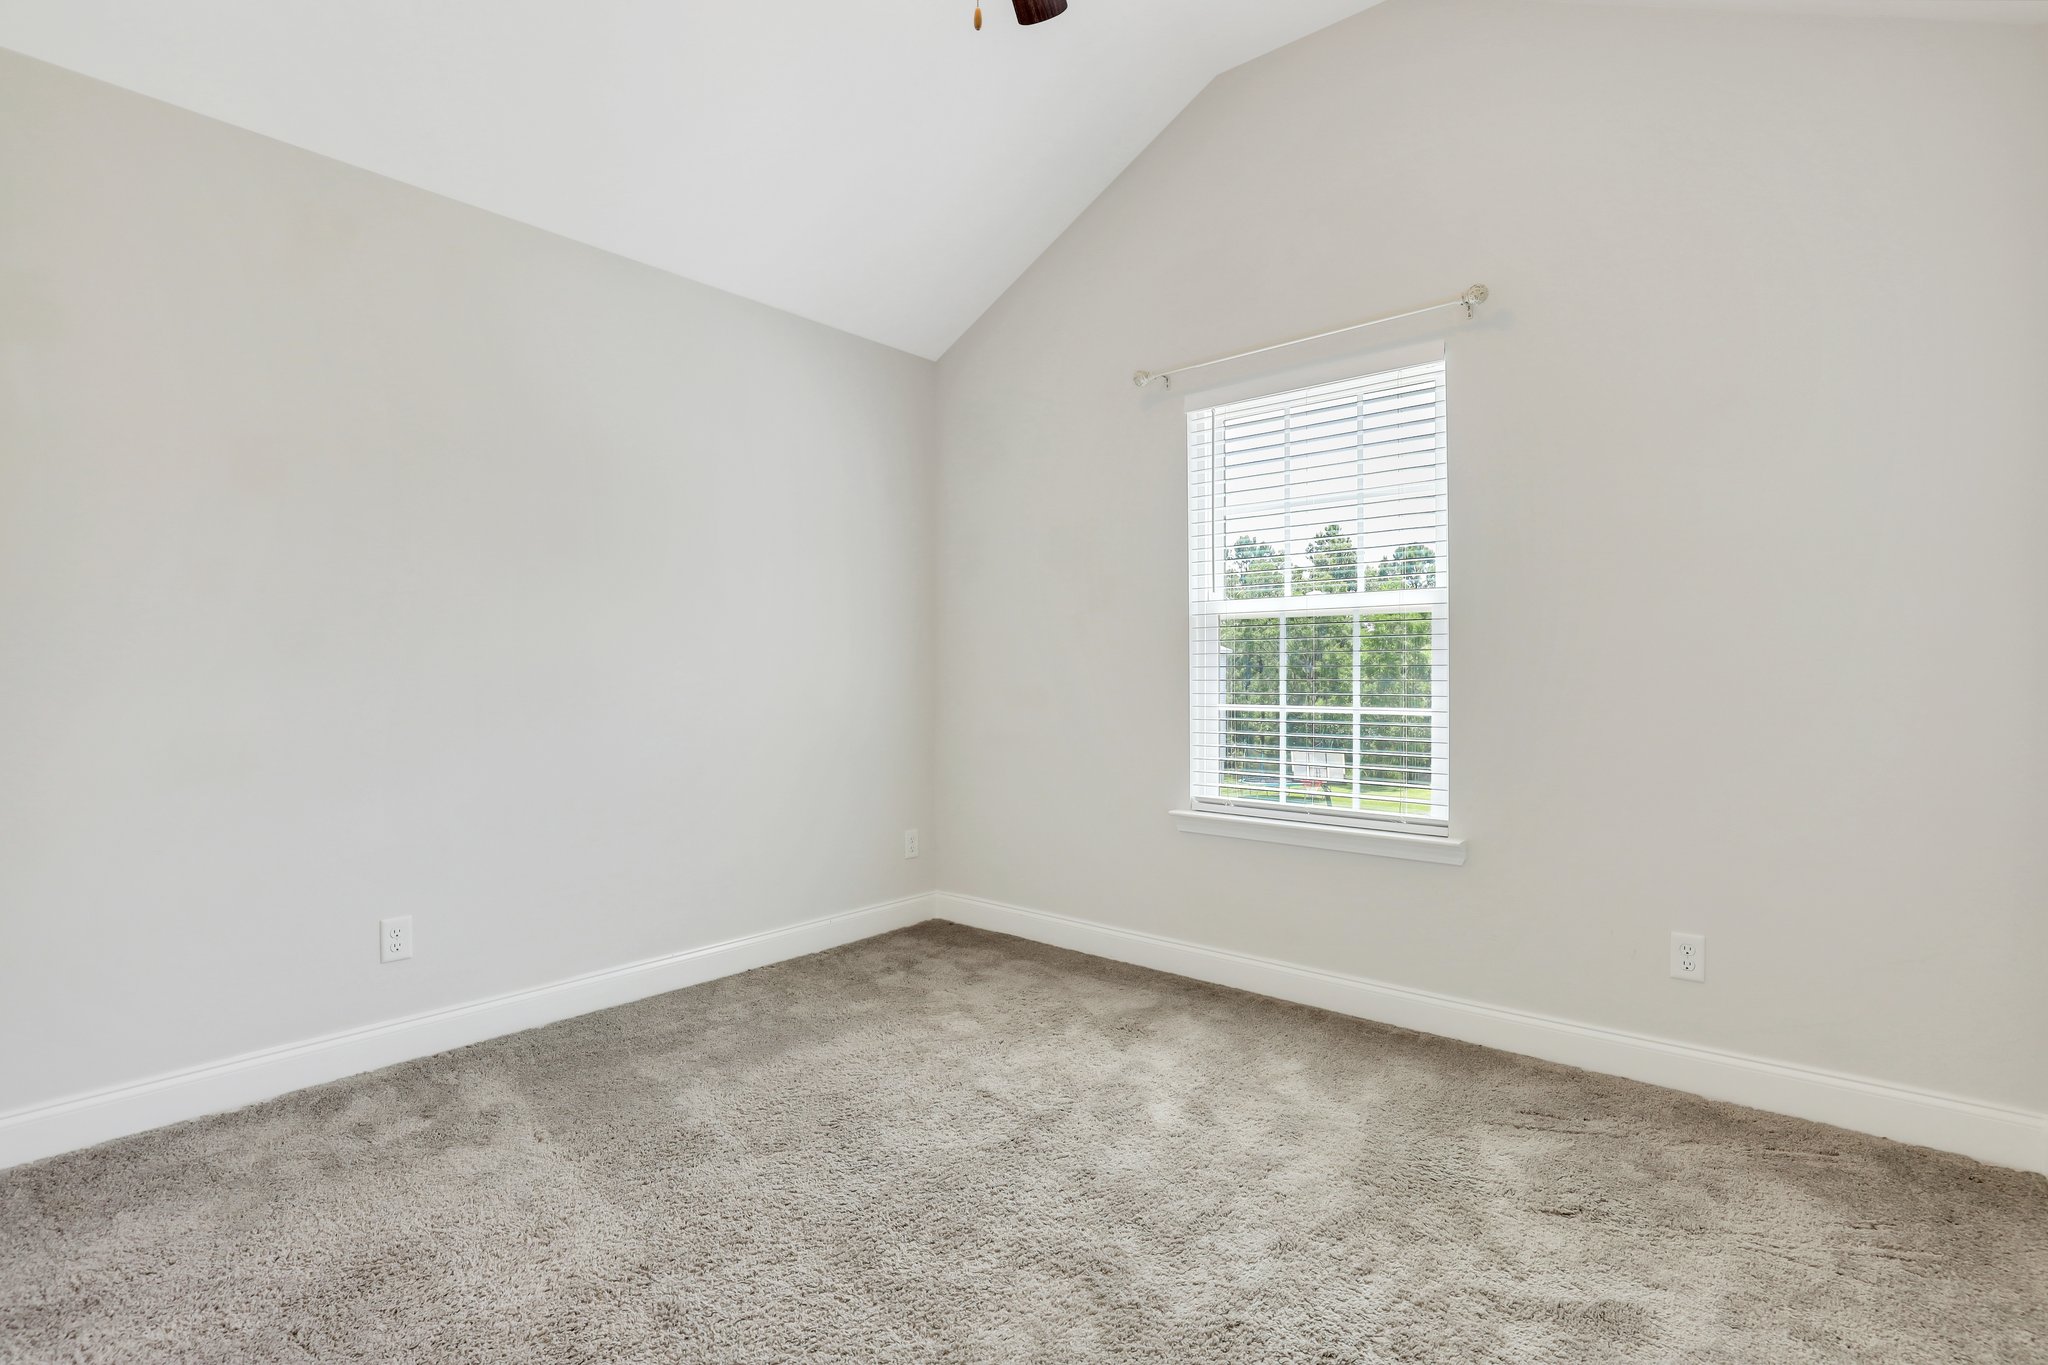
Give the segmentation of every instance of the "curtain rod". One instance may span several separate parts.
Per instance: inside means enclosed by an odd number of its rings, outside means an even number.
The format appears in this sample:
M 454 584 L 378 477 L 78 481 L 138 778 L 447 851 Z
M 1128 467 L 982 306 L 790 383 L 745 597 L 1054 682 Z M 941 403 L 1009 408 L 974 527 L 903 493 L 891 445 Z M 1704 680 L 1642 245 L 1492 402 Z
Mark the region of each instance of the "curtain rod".
M 1370 319 L 1308 336 L 1299 337 L 1235 353 L 1156 372 L 1140 370 L 1133 373 L 1132 380 L 1135 387 L 1142 389 L 1156 379 L 1169 389 L 1171 376 L 1284 348 L 1324 339 L 1360 329 L 1461 305 L 1469 319 L 1473 315 L 1475 306 L 1488 300 L 1489 288 L 1481 283 L 1468 288 L 1458 297 L 1402 312 Z

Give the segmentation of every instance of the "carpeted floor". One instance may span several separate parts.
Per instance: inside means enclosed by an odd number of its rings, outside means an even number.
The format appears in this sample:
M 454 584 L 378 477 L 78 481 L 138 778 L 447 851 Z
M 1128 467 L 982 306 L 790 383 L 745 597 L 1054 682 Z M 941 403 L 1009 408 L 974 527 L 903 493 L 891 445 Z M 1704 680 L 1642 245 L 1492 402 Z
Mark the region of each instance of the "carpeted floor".
M 9 1362 L 1098 1362 L 2035 1362 L 2048 1360 L 2048 1180 L 1288 1005 L 938 923 L 0 1174 L 0 1359 Z

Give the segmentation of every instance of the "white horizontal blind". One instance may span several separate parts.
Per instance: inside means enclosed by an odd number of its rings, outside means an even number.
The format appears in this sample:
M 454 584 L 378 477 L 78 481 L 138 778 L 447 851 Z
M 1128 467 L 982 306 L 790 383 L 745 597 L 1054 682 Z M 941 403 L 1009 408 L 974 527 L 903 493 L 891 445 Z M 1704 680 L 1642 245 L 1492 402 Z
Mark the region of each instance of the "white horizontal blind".
M 1446 835 L 1450 796 L 1445 370 L 1440 361 L 1190 413 L 1192 797 L 1199 807 Z

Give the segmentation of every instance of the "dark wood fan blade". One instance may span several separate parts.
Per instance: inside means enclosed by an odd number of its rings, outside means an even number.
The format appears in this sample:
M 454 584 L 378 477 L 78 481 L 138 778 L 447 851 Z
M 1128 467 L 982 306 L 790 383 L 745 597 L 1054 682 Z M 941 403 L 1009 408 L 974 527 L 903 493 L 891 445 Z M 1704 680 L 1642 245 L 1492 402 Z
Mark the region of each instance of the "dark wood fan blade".
M 1067 0 L 1014 0 L 1014 6 L 1019 24 L 1025 25 L 1035 24 L 1058 16 L 1067 10 Z

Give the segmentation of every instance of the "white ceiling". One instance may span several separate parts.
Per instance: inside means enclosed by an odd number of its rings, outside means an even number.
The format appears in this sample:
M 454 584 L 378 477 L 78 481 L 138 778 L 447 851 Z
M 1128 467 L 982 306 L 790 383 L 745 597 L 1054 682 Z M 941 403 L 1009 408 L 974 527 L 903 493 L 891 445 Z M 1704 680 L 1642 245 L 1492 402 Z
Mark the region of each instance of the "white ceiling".
M 1214 75 L 1374 4 L 1376 0 L 1073 0 L 1065 17 L 1024 29 L 1005 0 L 984 0 L 985 29 L 974 32 L 970 0 L 43 0 L 0 0 L 0 45 L 929 358 L 941 355 Z
M 1213 76 L 1378 2 L 1374 0 L 1073 0 L 1066 16 L 1028 29 L 1016 26 L 1007 0 L 985 0 L 986 28 L 972 31 L 973 0 L 102 0 L 0 0 L 0 45 L 930 358 L 941 355 Z M 1630 3 L 1966 18 L 2042 18 L 2048 0 L 1625 0 Z

